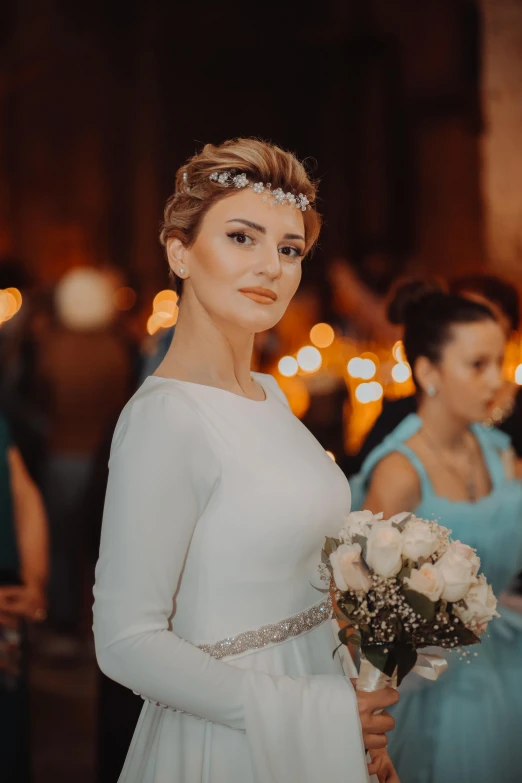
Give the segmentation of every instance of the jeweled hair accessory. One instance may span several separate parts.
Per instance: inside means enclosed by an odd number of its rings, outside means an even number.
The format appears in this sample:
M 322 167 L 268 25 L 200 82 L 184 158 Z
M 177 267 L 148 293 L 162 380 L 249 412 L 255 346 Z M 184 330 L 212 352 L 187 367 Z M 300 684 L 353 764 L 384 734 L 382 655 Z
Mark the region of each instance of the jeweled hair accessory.
M 304 194 L 300 193 L 297 196 L 290 192 L 284 192 L 280 187 L 272 191 L 271 183 L 251 182 L 247 177 L 245 173 L 239 173 L 229 170 L 218 172 L 214 172 L 210 174 L 209 179 L 214 182 L 225 187 L 234 187 L 239 189 L 250 187 L 256 194 L 263 194 L 263 200 L 267 201 L 271 198 L 271 204 L 291 205 L 303 211 L 310 208 L 310 203 L 308 199 Z M 186 178 L 184 183 L 188 184 Z

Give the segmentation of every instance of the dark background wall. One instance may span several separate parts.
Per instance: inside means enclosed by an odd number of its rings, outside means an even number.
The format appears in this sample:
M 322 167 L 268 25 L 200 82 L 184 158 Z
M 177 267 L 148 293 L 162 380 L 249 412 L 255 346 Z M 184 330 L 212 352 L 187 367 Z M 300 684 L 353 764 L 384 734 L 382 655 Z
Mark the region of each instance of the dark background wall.
M 326 221 L 320 252 L 307 267 L 306 276 L 321 283 L 326 262 L 339 255 L 349 259 L 376 290 L 383 290 L 402 269 L 444 272 L 477 268 L 483 261 L 478 154 L 480 126 L 478 49 L 480 33 L 476 4 L 470 0 L 326 0 L 309 9 L 308 4 L 183 3 L 152 0 L 130 3 L 119 0 L 3 0 L 0 25 L 0 251 L 25 258 L 39 280 L 53 282 L 70 266 L 80 262 L 117 264 L 132 274 L 139 289 L 147 295 L 166 282 L 165 266 L 156 236 L 164 200 L 171 190 L 176 167 L 205 142 L 240 135 L 255 135 L 273 140 L 312 160 L 312 169 L 322 181 L 321 193 Z

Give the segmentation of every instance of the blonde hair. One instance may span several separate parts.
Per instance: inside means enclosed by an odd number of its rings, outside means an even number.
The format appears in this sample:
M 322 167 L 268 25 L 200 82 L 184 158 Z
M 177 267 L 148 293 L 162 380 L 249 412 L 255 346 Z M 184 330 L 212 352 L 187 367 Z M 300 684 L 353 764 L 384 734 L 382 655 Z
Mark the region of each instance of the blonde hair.
M 284 192 L 301 193 L 309 199 L 311 207 L 302 213 L 305 231 L 305 253 L 310 252 L 317 242 L 321 225 L 321 218 L 314 205 L 317 186 L 309 177 L 302 163 L 291 153 L 275 145 L 253 138 L 239 138 L 226 141 L 217 146 L 210 144 L 205 145 L 202 151 L 188 160 L 176 173 L 175 192 L 167 200 L 160 236 L 161 243 L 165 246 L 170 238 L 177 237 L 185 246 L 190 247 L 196 239 L 204 216 L 214 203 L 237 192 L 235 188 L 226 189 L 218 186 L 209 179 L 211 173 L 229 170 L 245 174 L 251 182 L 271 183 L 272 189 L 282 188 Z M 183 283 L 181 278 L 174 276 L 176 292 L 181 296 Z

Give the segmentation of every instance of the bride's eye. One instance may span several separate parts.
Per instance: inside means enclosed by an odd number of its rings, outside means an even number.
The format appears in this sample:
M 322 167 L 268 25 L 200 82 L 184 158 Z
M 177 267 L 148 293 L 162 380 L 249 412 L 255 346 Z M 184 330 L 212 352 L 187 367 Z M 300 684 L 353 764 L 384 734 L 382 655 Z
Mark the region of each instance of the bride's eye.
M 227 236 L 236 244 L 240 245 L 249 246 L 254 244 L 254 240 L 249 235 L 242 231 L 235 231 L 227 234 Z
M 303 257 L 304 253 L 300 248 L 293 246 L 284 246 L 279 249 L 279 252 L 282 254 L 295 259 Z

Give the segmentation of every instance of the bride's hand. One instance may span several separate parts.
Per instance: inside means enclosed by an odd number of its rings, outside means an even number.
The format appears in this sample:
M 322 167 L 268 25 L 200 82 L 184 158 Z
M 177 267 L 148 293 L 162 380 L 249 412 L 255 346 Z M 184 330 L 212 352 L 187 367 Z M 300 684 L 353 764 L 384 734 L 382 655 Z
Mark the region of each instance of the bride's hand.
M 386 749 L 369 751 L 372 761 L 368 766 L 368 771 L 370 775 L 377 775 L 379 783 L 400 783 L 399 778 Z
M 399 702 L 399 694 L 395 689 L 388 687 L 374 692 L 356 691 L 360 720 L 363 734 L 364 746 L 367 750 L 377 750 L 385 748 L 387 744 L 386 732 L 393 730 L 395 723 L 393 717 L 383 710 Z

